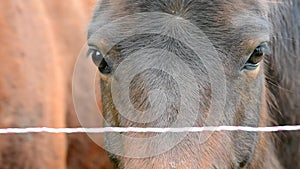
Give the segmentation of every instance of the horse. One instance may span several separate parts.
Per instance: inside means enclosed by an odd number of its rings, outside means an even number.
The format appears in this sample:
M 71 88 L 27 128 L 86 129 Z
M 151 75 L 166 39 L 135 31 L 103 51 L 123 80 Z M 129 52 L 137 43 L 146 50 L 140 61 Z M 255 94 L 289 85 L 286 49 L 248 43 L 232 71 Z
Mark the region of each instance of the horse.
M 85 42 L 85 34 L 86 30 L 85 26 L 89 21 L 95 1 L 91 0 L 85 1 L 42 1 L 38 0 L 22 1 L 2 1 L 0 4 L 0 42 L 1 46 L 0 53 L 0 59 L 1 63 L 0 70 L 0 128 L 19 127 L 80 127 L 73 106 L 71 89 L 73 68 L 77 57 L 81 48 Z M 18 135 L 12 134 L 0 136 L 0 169 L 36 169 L 40 168 L 49 169 L 57 168 L 58 169 L 78 169 L 84 168 L 89 169 L 110 168 L 109 160 L 104 150 L 91 141 L 87 135 L 83 134 L 68 135 L 62 134 L 26 134 Z
M 197 0 L 105 0 L 98 3 L 88 29 L 89 55 L 99 70 L 101 81 L 102 102 L 105 126 L 122 127 L 148 127 L 161 128 L 172 127 L 227 126 L 242 126 L 259 127 L 283 125 L 295 125 L 300 123 L 300 74 L 300 0 L 265 0 L 257 1 L 217 0 L 211 1 Z M 255 169 L 269 169 L 300 168 L 300 132 L 264 133 L 235 131 L 233 132 L 167 133 L 163 134 L 153 133 L 106 133 L 105 138 L 105 147 L 115 168 L 129 169 L 142 168 L 175 168 L 236 169 L 240 168 Z

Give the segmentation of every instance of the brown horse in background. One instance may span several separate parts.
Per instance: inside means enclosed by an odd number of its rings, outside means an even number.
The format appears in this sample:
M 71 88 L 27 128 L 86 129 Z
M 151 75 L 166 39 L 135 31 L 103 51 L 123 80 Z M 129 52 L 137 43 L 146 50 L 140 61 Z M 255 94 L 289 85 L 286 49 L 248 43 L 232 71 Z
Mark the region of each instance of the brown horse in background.
M 55 0 L 30 0 L 26 1 L 18 0 L 0 2 L 0 115 L 0 128 L 17 127 L 39 127 L 43 126 L 52 127 L 80 127 L 73 106 L 71 92 L 71 82 L 74 64 L 77 57 L 81 49 L 85 42 L 86 27 L 84 26 L 88 23 L 95 0 L 67 0 L 63 1 Z M 89 139 L 85 134 L 79 134 L 67 136 L 63 134 L 34 134 L 12 135 L 0 135 L 0 169 L 67 169 L 97 169 L 110 167 L 106 153 Z
M 274 0 L 218 0 L 212 1 L 190 0 L 107 0 L 99 3 L 89 27 L 88 41 L 90 48 L 90 53 L 103 78 L 101 87 L 103 102 L 104 115 L 109 126 L 133 127 L 170 127 L 176 120 L 183 121 L 195 120 L 195 126 L 203 126 L 208 113 L 212 96 L 212 91 L 204 61 L 212 63 L 219 61 L 223 65 L 219 67 L 214 67 L 213 74 L 219 77 L 218 71 L 223 67 L 226 81 L 226 90 L 217 92 L 220 97 L 226 91 L 226 104 L 223 112 L 216 112 L 224 116 L 219 125 L 258 126 L 285 125 L 295 125 L 300 123 L 300 0 L 286 0 L 282 1 Z M 171 149 L 155 155 L 150 154 L 158 151 L 181 135 L 169 135 L 167 142 L 161 141 L 156 144 L 152 142 L 139 142 L 132 144 L 127 138 L 153 138 L 154 134 L 125 133 L 121 136 L 110 134 L 106 134 L 106 147 L 120 154 L 111 153 L 111 158 L 114 162 L 116 168 L 175 168 L 236 169 L 240 168 L 261 169 L 300 168 L 300 132 L 286 132 L 277 134 L 238 132 L 215 132 L 203 143 L 199 143 L 200 133 L 190 133 L 180 142 Z M 217 52 L 221 59 L 218 61 L 203 41 L 195 41 L 191 35 L 201 36 L 191 25 L 197 26 L 205 34 Z M 195 91 L 184 100 L 181 95 L 186 93 L 179 90 L 178 84 L 182 84 L 185 91 L 193 90 L 188 85 L 192 83 L 191 78 L 195 78 L 198 86 L 194 86 Z M 198 111 L 186 106 L 184 111 L 185 116 L 179 116 L 181 100 L 185 106 L 192 102 L 195 106 L 200 105 Z M 142 118 L 141 114 L 148 117 L 157 116 L 157 120 L 137 122 L 136 117 Z M 197 49 L 203 47 L 209 50 L 198 55 L 190 47 Z M 165 96 L 166 100 L 164 109 L 154 100 L 159 100 Z M 189 74 L 184 64 L 176 64 L 179 59 L 188 66 L 193 74 Z M 116 99 L 122 99 L 117 103 L 125 103 L 118 107 L 114 103 L 113 94 Z M 177 80 L 168 74 L 163 70 L 167 70 L 176 75 Z M 166 92 L 162 94 L 153 95 L 152 90 Z M 129 102 L 122 97 L 123 93 L 128 93 Z M 150 156 L 132 157 L 136 154 L 146 154 Z M 150 68 L 138 74 L 134 72 L 146 68 Z M 134 74 L 130 82 L 125 81 Z M 137 110 L 131 111 L 130 104 Z M 164 68 L 160 70 L 154 68 L 160 66 Z M 159 53 L 156 49 L 165 50 Z M 147 33 L 139 31 L 147 29 Z M 121 88 L 129 83 L 129 87 Z M 194 119 L 195 112 L 199 112 Z M 119 112 L 120 107 L 124 112 Z

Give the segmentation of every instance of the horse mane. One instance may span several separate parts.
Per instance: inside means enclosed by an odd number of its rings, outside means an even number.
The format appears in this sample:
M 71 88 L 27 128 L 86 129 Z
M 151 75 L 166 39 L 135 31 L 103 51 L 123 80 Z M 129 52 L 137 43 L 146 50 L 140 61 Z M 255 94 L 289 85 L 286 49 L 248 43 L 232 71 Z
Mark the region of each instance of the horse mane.
M 272 24 L 273 32 L 272 36 L 273 56 L 266 59 L 267 66 L 265 75 L 266 75 L 267 100 L 271 125 L 295 125 L 300 123 L 300 108 L 299 104 L 300 100 L 300 88 L 299 90 L 300 82 L 300 35 L 300 2 L 297 0 L 291 0 L 287 1 L 282 1 L 270 2 L 270 14 L 269 19 Z M 285 167 L 290 168 L 300 167 L 300 164 L 298 160 L 299 157 L 294 154 L 300 154 L 299 149 L 300 145 L 299 140 L 299 133 L 291 132 L 287 132 L 285 133 L 280 133 L 275 135 L 275 145 L 277 153 L 280 157 L 283 153 L 286 155 L 282 158 L 278 158 Z

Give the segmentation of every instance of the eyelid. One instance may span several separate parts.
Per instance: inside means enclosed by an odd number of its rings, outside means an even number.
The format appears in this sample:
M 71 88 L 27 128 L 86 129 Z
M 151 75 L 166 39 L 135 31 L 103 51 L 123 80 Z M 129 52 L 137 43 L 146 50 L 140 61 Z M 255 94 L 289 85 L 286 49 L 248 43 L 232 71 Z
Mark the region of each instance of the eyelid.
M 88 44 L 89 49 L 99 50 L 99 49 L 96 45 Z
M 269 55 L 273 52 L 272 51 L 270 47 L 268 42 L 264 42 L 263 45 L 265 45 L 265 49 L 267 50 L 264 50 L 265 54 L 265 55 Z
M 248 55 L 250 57 L 255 49 L 260 46 L 267 45 L 265 46 L 269 46 L 269 43 L 271 42 L 267 41 L 262 41 L 258 42 L 260 41 L 256 41 L 252 40 L 254 41 L 248 41 L 250 42 L 246 43 L 247 47 L 246 48 L 246 52 L 244 52 L 244 55 Z
M 252 52 L 249 52 L 248 56 L 247 54 L 248 59 L 246 61 L 250 58 L 258 47 L 266 47 L 264 48 L 269 49 L 269 42 L 265 41 L 266 42 L 262 42 L 256 45 L 257 46 L 250 51 Z

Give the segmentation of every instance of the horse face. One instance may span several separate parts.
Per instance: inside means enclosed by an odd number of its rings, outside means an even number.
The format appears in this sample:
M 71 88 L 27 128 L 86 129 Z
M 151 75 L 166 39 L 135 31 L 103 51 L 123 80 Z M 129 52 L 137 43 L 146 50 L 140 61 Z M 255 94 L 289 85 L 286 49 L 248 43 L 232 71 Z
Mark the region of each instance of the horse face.
M 265 115 L 264 61 L 270 56 L 270 50 L 269 37 L 271 29 L 268 19 L 268 4 L 261 1 L 218 1 L 200 1 L 168 0 L 162 1 L 132 0 L 100 2 L 89 28 L 89 40 L 90 52 L 95 63 L 98 67 L 102 77 L 101 86 L 103 106 L 103 111 L 106 121 L 106 125 L 128 127 L 186 127 L 210 125 L 227 125 L 256 126 L 265 125 Z M 211 133 L 148 134 L 126 133 L 122 135 L 106 134 L 106 145 L 118 167 L 123 168 L 236 168 L 243 167 L 266 168 L 262 164 L 264 159 L 255 159 L 259 153 L 263 154 L 264 150 L 260 149 L 264 143 L 264 138 L 256 133 L 236 132 L 215 132 Z M 250 163 L 255 160 L 255 164 Z

